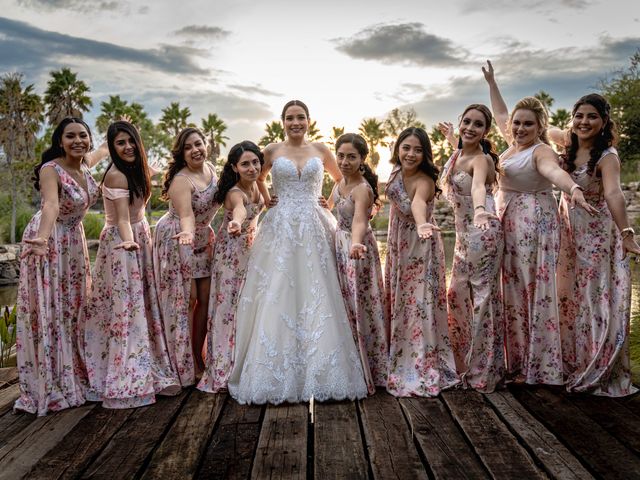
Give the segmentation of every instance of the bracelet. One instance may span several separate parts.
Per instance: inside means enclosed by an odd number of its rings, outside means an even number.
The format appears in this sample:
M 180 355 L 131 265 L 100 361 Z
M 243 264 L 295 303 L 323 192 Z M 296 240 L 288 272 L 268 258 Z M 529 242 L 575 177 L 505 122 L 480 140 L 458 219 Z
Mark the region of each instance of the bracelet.
M 573 195 L 575 189 L 580 189 L 578 190 L 584 191 L 583 187 L 576 183 L 571 188 L 569 194 L 572 195 Z
M 478 205 L 474 207 L 474 210 L 480 209 L 480 208 L 486 211 L 486 207 L 483 205 Z
M 635 234 L 635 230 L 631 227 L 626 227 L 620 231 L 621 236 L 623 239 L 626 238 L 630 233 L 633 237 Z

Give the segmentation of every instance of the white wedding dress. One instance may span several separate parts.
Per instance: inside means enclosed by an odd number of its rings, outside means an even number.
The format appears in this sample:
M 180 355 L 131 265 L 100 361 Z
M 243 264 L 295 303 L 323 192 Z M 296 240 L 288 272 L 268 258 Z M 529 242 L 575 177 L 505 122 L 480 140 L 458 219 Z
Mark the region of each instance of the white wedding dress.
M 362 398 L 368 395 L 361 364 L 347 316 L 337 277 L 333 237 L 335 230 L 335 218 L 318 204 L 323 178 L 323 163 L 319 157 L 311 157 L 300 171 L 287 157 L 277 157 L 271 171 L 273 188 L 278 197 L 278 205 L 266 212 L 253 245 L 247 269 L 246 279 L 238 300 L 235 362 L 228 386 L 231 395 L 241 404 L 253 403 L 257 404 L 307 401 L 312 397 L 318 401 Z

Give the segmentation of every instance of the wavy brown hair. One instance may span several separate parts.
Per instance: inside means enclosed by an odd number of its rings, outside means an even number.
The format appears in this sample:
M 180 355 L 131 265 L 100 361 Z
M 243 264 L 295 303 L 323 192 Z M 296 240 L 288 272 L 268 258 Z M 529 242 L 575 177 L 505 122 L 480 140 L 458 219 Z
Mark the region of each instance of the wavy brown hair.
M 467 112 L 471 110 L 479 111 L 483 116 L 485 120 L 485 126 L 486 130 L 485 134 L 488 134 L 492 126 L 493 118 L 491 111 L 485 104 L 471 104 L 465 108 L 460 118 L 462 120 Z M 495 151 L 492 142 L 485 136 L 479 142 L 484 154 L 488 155 L 492 158 L 496 172 L 499 172 L 499 156 Z
M 166 201 L 169 200 L 168 191 L 175 176 L 179 171 L 187 165 L 184 156 L 184 148 L 187 138 L 194 133 L 200 136 L 200 137 L 206 145 L 206 137 L 198 128 L 192 127 L 188 127 L 181 130 L 174 142 L 171 152 L 172 158 L 169 160 L 167 168 L 163 178 L 163 185 L 161 194 L 161 198 Z
M 418 127 L 411 127 L 402 131 L 399 135 L 394 145 L 392 157 L 390 161 L 393 165 L 400 166 L 399 151 L 400 146 L 403 141 L 410 136 L 415 136 L 419 141 L 421 145 L 423 158 L 422 162 L 418 165 L 418 169 L 423 172 L 434 181 L 435 187 L 435 196 L 437 197 L 442 192 L 438 185 L 439 170 L 433 162 L 433 155 L 430 140 L 425 130 Z

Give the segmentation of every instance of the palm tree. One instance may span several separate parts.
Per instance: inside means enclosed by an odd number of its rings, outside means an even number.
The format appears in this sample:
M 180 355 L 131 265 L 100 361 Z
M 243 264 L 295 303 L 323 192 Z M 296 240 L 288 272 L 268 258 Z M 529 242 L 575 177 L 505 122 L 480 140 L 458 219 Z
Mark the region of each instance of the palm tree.
M 371 165 L 374 171 L 379 163 L 380 157 L 376 149 L 377 145 L 384 146 L 388 146 L 384 139 L 387 137 L 387 133 L 384 128 L 382 122 L 372 117 L 372 118 L 363 119 L 358 130 L 366 140 L 369 147 Z
M 555 100 L 550 94 L 543 90 L 540 90 L 538 93 L 534 94 L 534 97 L 541 101 L 542 104 L 546 107 L 547 111 L 550 111 L 551 107 L 555 101 Z
M 309 125 L 309 126 L 306 133 L 308 141 L 315 142 L 320 140 L 324 137 L 320 134 L 320 131 L 317 126 L 317 122 L 316 121 L 312 121 Z
M 388 135 L 395 138 L 405 129 L 411 127 L 416 127 L 426 129 L 425 124 L 417 119 L 417 112 L 412 108 L 404 111 L 398 108 L 394 108 L 387 116 L 384 122 L 384 128 Z
M 16 217 L 18 197 L 18 175 L 20 168 L 29 167 L 33 160 L 37 133 L 44 118 L 43 113 L 44 108 L 40 97 L 33 92 L 33 84 L 22 89 L 22 74 L 10 73 L 0 77 L 0 145 L 3 149 L 10 176 L 12 207 L 10 231 L 10 243 L 16 243 Z
M 343 127 L 334 127 L 336 126 L 332 127 L 332 132 L 329 140 L 328 143 L 332 149 L 335 148 L 336 142 L 339 137 L 345 133 L 345 128 Z
M 46 115 L 50 125 L 56 125 L 63 119 L 70 116 L 82 118 L 83 112 L 88 112 L 93 103 L 87 94 L 90 89 L 84 81 L 78 80 L 77 75 L 68 68 L 62 68 L 61 70 L 50 72 L 51 78 L 47 84 L 47 88 L 44 97 L 44 101 L 47 107 Z
M 181 130 L 189 126 L 196 126 L 187 121 L 191 114 L 189 107 L 181 108 L 179 102 L 171 102 L 170 106 L 162 109 L 162 117 L 160 118 L 159 127 L 168 135 L 176 138 Z
M 550 120 L 550 124 L 559 128 L 564 129 L 568 127 L 571 120 L 571 113 L 565 109 L 561 108 L 555 111 L 551 116 Z
M 285 134 L 283 124 L 279 121 L 273 121 L 270 123 L 265 125 L 265 134 L 259 141 L 259 145 L 264 147 L 271 143 L 281 142 L 285 140 Z
M 227 126 L 223 120 L 216 114 L 209 113 L 206 119 L 202 119 L 202 128 L 203 132 L 208 139 L 209 147 L 209 160 L 215 164 L 220 153 L 220 145 L 226 146 L 226 141 L 230 138 L 222 134 L 227 130 Z

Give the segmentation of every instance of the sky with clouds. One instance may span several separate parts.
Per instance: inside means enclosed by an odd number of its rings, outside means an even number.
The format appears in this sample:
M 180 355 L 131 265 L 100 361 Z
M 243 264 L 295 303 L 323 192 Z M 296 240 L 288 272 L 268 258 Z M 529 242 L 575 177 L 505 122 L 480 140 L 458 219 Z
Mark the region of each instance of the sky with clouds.
M 258 140 L 267 122 L 277 119 L 283 103 L 295 97 L 306 102 L 323 135 L 328 136 L 332 125 L 355 131 L 364 117 L 384 117 L 393 107 L 413 107 L 428 127 L 441 120 L 454 121 L 467 103 L 489 103 L 488 92 L 480 69 L 487 58 L 492 60 L 507 104 L 543 89 L 556 99 L 555 108 L 569 108 L 578 97 L 595 89 L 600 79 L 627 65 L 629 57 L 640 47 L 640 4 L 639 0 L 532 0 L 366 1 L 325 0 L 320 2 L 235 0 L 132 1 L 52 0 L 0 0 L 0 72 L 20 71 L 42 94 L 51 70 L 69 66 L 90 86 L 94 107 L 88 118 L 91 122 L 99 112 L 100 103 L 113 94 L 142 103 L 153 119 L 159 118 L 161 109 L 174 100 L 191 109 L 195 123 L 210 112 L 219 114 L 229 125 L 230 144 L 246 139 Z

